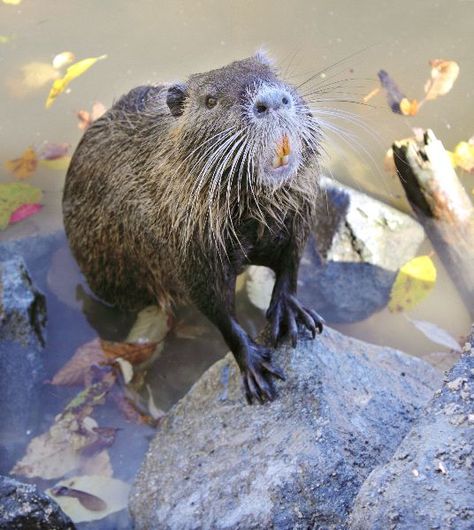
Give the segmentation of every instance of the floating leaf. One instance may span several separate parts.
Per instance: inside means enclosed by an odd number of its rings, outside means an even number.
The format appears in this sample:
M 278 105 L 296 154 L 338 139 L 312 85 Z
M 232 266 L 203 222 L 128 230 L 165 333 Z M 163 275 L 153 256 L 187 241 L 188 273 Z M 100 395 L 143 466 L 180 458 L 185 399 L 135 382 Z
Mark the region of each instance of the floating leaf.
M 107 359 L 115 361 L 120 358 L 128 362 L 133 365 L 137 365 L 149 360 L 155 351 L 158 343 L 153 341 L 154 342 L 114 342 L 100 339 L 100 345 Z
M 450 61 L 438 59 L 429 61 L 432 68 L 431 73 L 431 78 L 426 82 L 424 87 L 425 95 L 425 100 L 433 100 L 440 96 L 448 93 L 452 88 L 459 74 L 460 69 L 458 64 L 454 61 Z
M 66 156 L 70 147 L 70 145 L 66 143 L 59 143 L 61 144 L 53 143 L 46 143 L 41 149 L 39 155 L 38 155 L 40 159 L 49 160 L 54 160 L 62 158 Z
M 11 37 L 7 35 L 0 35 L 0 44 L 6 44 L 12 40 L 12 37 Z
M 107 108 L 103 104 L 99 102 L 95 102 L 92 107 L 92 111 L 90 112 L 83 110 L 78 111 L 76 114 L 79 120 L 78 127 L 82 130 L 87 129 L 93 122 L 99 118 L 106 112 Z
M 65 496 L 74 498 L 78 500 L 85 509 L 92 511 L 102 511 L 106 509 L 107 505 L 105 501 L 96 496 L 86 492 L 72 488 L 64 486 L 57 487 L 51 488 L 50 492 L 57 497 L 61 497 Z
M 50 82 L 56 80 L 61 74 L 53 68 L 51 64 L 39 62 L 31 62 L 21 67 L 19 74 L 7 79 L 6 83 L 10 93 L 12 96 L 21 98 L 26 96 Z
M 71 52 L 66 51 L 58 54 L 53 58 L 52 64 L 55 69 L 59 69 L 67 65 L 72 63 L 75 59 L 75 55 Z
M 10 224 L 21 221 L 37 213 L 41 210 L 42 206 L 41 204 L 24 204 L 15 210 L 11 215 L 9 222 Z
M 68 169 L 71 161 L 71 157 L 66 156 L 61 158 L 50 160 L 43 159 L 39 161 L 39 165 L 48 169 L 60 171 L 64 171 Z
M 458 143 L 455 148 L 453 153 L 448 151 L 453 167 L 458 167 L 467 172 L 474 173 L 474 144 L 470 142 L 472 141 L 466 142 L 463 141 Z
M 400 104 L 402 100 L 406 99 L 406 96 L 400 90 L 395 82 L 385 70 L 381 70 L 377 73 L 382 86 L 386 92 L 387 101 L 393 113 L 401 114 Z
M 93 429 L 97 424 L 93 419 L 80 413 L 68 411 L 57 417 L 55 422 L 47 432 L 32 439 L 27 448 L 26 453 L 22 459 L 18 461 L 11 471 L 12 474 L 24 476 L 29 478 L 38 477 L 49 480 L 61 477 L 76 470 L 83 470 L 85 463 L 92 462 L 96 470 L 100 469 L 109 477 L 112 473 L 108 452 L 104 450 L 90 458 L 84 457 L 81 452 L 84 448 L 89 446 L 100 437 Z M 90 412 L 90 408 L 83 408 L 84 413 Z
M 400 110 L 401 113 L 406 116 L 413 116 L 417 114 L 419 109 L 420 105 L 416 99 L 410 100 L 406 97 L 401 100 L 399 104 Z
M 18 159 L 8 160 L 10 161 L 5 162 L 5 168 L 13 174 L 17 178 L 21 180 L 29 178 L 36 170 L 38 163 L 38 159 L 36 151 L 32 147 L 28 147 L 22 154 Z
M 53 385 L 71 385 L 84 384 L 86 376 L 92 365 L 107 364 L 108 360 L 102 348 L 100 339 L 97 338 L 79 347 L 69 361 L 56 373 L 51 382 Z
M 128 504 L 128 498 L 130 490 L 130 486 L 124 482 L 117 479 L 94 475 L 88 475 L 69 478 L 58 483 L 52 488 L 46 491 L 60 506 L 63 511 L 76 523 L 98 520 L 126 508 Z M 64 492 L 72 490 L 77 492 L 81 492 L 82 495 L 69 495 L 65 496 Z M 59 491 L 63 493 L 62 495 L 55 495 L 54 491 Z M 94 502 L 92 498 L 99 499 Z M 89 496 L 85 503 L 86 495 Z M 106 506 L 102 509 L 99 509 L 101 506 Z M 67 488 L 65 491 L 61 488 Z
M 188 324 L 185 320 L 180 320 L 173 328 L 173 332 L 176 337 L 182 339 L 189 339 L 193 340 L 205 334 L 209 330 L 204 326 Z
M 126 339 L 126 342 L 133 343 L 148 343 L 152 342 L 159 343 L 163 341 L 170 329 L 172 324 L 172 319 L 171 315 L 165 312 L 156 306 L 148 306 L 139 312 L 135 322 Z
M 12 214 L 20 207 L 26 204 L 40 204 L 42 197 L 42 192 L 41 190 L 26 183 L 17 182 L 13 183 L 0 183 L 0 229 L 3 229 L 7 227 L 10 221 Z
M 84 59 L 75 63 L 68 67 L 65 76 L 62 78 L 55 80 L 53 84 L 45 104 L 46 108 L 50 108 L 57 97 L 67 88 L 71 81 L 83 74 L 98 61 L 105 59 L 108 55 L 104 55 L 97 57 Z
M 419 256 L 407 262 L 399 271 L 391 290 L 390 299 L 388 306 L 389 310 L 393 312 L 405 311 L 413 307 L 427 296 L 434 286 L 436 281 L 436 269 L 430 257 L 428 256 Z
M 406 316 L 407 320 L 408 320 L 431 341 L 455 351 L 460 352 L 462 351 L 462 349 L 458 342 L 446 331 L 438 326 L 428 321 L 411 319 L 410 317 Z
M 362 98 L 363 103 L 367 103 L 369 101 L 374 97 L 380 92 L 380 87 L 377 87 L 372 90 L 365 96 Z
M 4 4 L 13 5 L 18 5 L 20 4 L 22 0 L 2 0 Z

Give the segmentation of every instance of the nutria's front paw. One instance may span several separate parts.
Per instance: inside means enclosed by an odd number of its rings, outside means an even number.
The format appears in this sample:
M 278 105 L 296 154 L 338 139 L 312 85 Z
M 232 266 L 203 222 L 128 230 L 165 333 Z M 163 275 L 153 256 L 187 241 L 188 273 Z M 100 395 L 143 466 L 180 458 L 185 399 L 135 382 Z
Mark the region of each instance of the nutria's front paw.
M 293 347 L 296 347 L 298 334 L 298 323 L 302 324 L 311 332 L 314 340 L 316 333 L 321 333 L 323 328 L 323 319 L 314 310 L 303 307 L 294 295 L 288 294 L 281 294 L 272 301 L 267 312 L 267 319 L 269 320 L 271 328 L 271 338 L 274 345 L 276 346 L 279 340 L 286 335 L 290 337 Z
M 282 370 L 272 364 L 271 357 L 271 350 L 256 343 L 251 343 L 243 356 L 244 360 L 241 366 L 242 379 L 245 395 L 248 403 L 251 404 L 255 400 L 261 403 L 274 400 L 276 393 L 272 381 L 272 377 L 276 377 L 282 380 L 285 379 Z

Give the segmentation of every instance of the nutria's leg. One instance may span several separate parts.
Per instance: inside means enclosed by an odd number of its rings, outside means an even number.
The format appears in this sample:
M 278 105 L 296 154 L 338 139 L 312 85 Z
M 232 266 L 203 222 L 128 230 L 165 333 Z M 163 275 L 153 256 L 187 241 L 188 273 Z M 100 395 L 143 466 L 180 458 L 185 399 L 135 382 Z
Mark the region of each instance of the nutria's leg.
M 276 281 L 273 290 L 270 304 L 266 315 L 270 325 L 272 342 L 276 346 L 279 340 L 285 336 L 289 336 L 294 347 L 296 346 L 298 334 L 298 324 L 305 326 L 312 334 L 314 339 L 317 333 L 321 333 L 323 328 L 323 319 L 313 310 L 302 306 L 296 296 L 298 271 L 300 258 L 300 254 L 296 248 L 289 248 L 285 254 L 281 256 L 281 261 L 272 267 L 276 274 Z
M 272 364 L 271 358 L 272 350 L 255 342 L 251 338 L 239 324 L 234 314 L 235 286 L 235 276 L 222 278 L 221 282 L 210 274 L 204 274 L 200 275 L 205 282 L 193 283 L 191 295 L 195 304 L 219 329 L 236 360 L 241 372 L 243 385 L 247 401 L 251 403 L 256 400 L 262 403 L 266 400 L 273 400 L 276 394 L 272 381 L 273 376 L 283 380 L 284 376 L 280 369 Z

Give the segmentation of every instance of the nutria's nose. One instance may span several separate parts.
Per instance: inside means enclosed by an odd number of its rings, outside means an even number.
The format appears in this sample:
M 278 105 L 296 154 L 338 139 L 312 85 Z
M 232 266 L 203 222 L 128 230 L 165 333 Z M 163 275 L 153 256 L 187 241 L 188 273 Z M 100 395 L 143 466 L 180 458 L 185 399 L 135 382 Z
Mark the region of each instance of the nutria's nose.
M 291 107 L 292 101 L 292 97 L 287 91 L 275 88 L 270 89 L 264 89 L 258 94 L 253 107 L 254 113 L 257 117 L 264 117 L 273 111 L 277 111 Z

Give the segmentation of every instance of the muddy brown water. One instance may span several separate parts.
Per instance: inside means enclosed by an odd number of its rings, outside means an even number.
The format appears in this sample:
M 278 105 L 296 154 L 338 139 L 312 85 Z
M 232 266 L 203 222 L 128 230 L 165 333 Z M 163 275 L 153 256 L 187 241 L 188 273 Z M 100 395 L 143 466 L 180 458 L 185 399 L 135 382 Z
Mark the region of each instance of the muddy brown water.
M 335 177 L 409 212 L 398 181 L 383 171 L 383 156 L 393 140 L 411 135 L 411 127 L 431 127 L 448 149 L 474 135 L 474 57 L 474 1 L 375 1 L 349 2 L 322 0 L 285 2 L 278 0 L 219 2 L 215 1 L 144 1 L 136 2 L 79 0 L 64 2 L 24 0 L 17 6 L 0 3 L 0 159 L 0 182 L 14 181 L 2 163 L 21 154 L 30 145 L 39 147 L 45 142 L 67 142 L 74 148 L 81 135 L 75 114 L 80 108 L 89 110 L 94 100 L 109 105 L 131 87 L 148 82 L 182 79 L 189 73 L 211 69 L 250 54 L 263 45 L 273 55 L 290 81 L 302 80 L 319 71 L 315 83 L 335 83 L 317 106 L 352 113 L 347 119 L 324 116 L 331 123 L 356 136 L 354 140 L 327 133 L 325 166 Z M 70 357 L 76 347 L 95 336 L 97 326 L 114 336 L 121 335 L 116 314 L 92 303 L 84 313 L 76 299 L 77 275 L 65 244 L 60 244 L 51 258 L 53 288 L 46 287 L 50 314 L 49 334 L 55 349 L 49 348 L 48 368 L 50 377 Z M 167 410 L 212 363 L 227 351 L 218 334 L 197 314 L 185 310 L 182 318 L 207 329 L 204 334 L 195 340 L 170 338 L 162 355 L 150 369 L 148 377 L 157 405 Z M 391 114 L 382 95 L 375 97 L 367 107 L 342 100 L 359 100 L 377 85 L 376 72 L 384 67 L 408 96 L 420 98 L 429 72 L 428 60 L 438 58 L 457 60 L 462 71 L 451 93 L 425 105 L 414 119 Z M 424 337 L 403 317 L 384 310 L 361 323 L 337 326 L 343 332 L 376 343 L 394 346 L 446 367 L 456 358 Z M 48 111 L 43 107 L 51 82 L 27 91 L 21 79 L 21 68 L 33 62 L 48 63 L 63 50 L 72 50 L 78 59 L 107 54 L 107 59 L 97 64 L 70 85 Z M 44 191 L 43 211 L 0 232 L 1 241 L 52 233 L 62 229 L 60 201 L 65 172 L 40 167 L 28 181 Z M 410 316 L 435 323 L 457 337 L 467 334 L 470 319 L 439 260 L 434 256 L 439 278 L 432 294 L 410 312 Z M 99 414 L 122 428 L 111 451 L 116 476 L 130 480 L 153 430 L 130 428 L 114 410 L 104 407 Z M 43 414 L 36 434 L 47 429 L 51 421 L 77 389 L 50 388 L 44 393 Z M 240 297 L 241 312 L 248 328 L 255 333 L 264 322 L 261 313 Z M 474 187 L 472 175 L 462 177 L 469 191 Z M 429 243 L 425 242 L 419 254 L 432 252 Z M 106 523 L 98 521 L 90 528 L 105 528 Z M 126 516 L 114 525 L 127 526 Z

